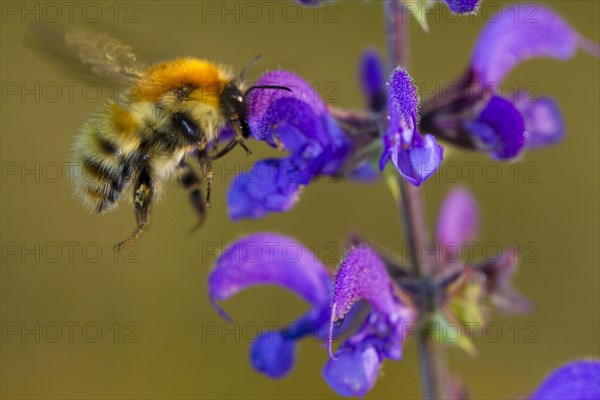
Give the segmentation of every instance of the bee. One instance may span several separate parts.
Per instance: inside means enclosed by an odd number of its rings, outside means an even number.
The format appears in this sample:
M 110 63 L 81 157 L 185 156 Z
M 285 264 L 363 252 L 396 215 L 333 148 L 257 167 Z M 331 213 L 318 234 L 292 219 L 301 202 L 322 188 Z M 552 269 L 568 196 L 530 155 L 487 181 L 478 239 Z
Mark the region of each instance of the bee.
M 269 89 L 290 90 L 280 86 L 255 86 L 247 88 L 243 80 L 245 68 L 237 78 L 229 68 L 204 59 L 187 57 L 147 66 L 140 62 L 130 47 L 107 35 L 83 30 L 70 30 L 62 33 L 60 37 L 43 29 L 41 34 L 53 42 L 53 48 L 60 41 L 60 53 L 77 59 L 101 77 L 127 82 L 115 100 L 108 100 L 84 122 L 74 140 L 72 155 L 74 168 L 73 188 L 76 195 L 89 209 L 100 215 L 114 210 L 122 198 L 128 198 L 135 209 L 136 228 L 130 236 L 115 246 L 120 249 L 136 241 L 149 225 L 152 207 L 163 192 L 165 182 L 175 177 L 189 193 L 189 197 L 198 219 L 197 228 L 202 224 L 210 204 L 213 177 L 212 162 L 226 154 L 238 144 L 251 154 L 243 139 L 250 137 L 247 115 L 246 97 L 252 89 Z M 223 149 L 217 152 L 215 146 L 226 124 L 234 131 L 233 137 Z M 200 165 L 201 177 L 194 170 L 192 163 Z M 206 185 L 206 198 L 204 199 L 201 189 L 202 180 Z

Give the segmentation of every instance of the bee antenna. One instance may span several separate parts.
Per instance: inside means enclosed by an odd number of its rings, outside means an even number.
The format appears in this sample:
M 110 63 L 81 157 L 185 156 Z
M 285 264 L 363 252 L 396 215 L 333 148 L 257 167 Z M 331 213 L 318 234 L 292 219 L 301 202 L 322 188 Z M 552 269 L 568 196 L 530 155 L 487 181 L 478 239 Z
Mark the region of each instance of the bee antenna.
M 266 89 L 281 90 L 291 92 L 293 91 L 288 87 L 276 85 L 257 85 L 249 88 L 244 94 L 244 99 L 248 96 L 251 91 L 258 89 Z
M 262 57 L 262 55 L 260 54 L 258 54 L 243 68 L 239 75 L 239 80 L 242 81 L 244 80 L 247 70 L 259 61 Z

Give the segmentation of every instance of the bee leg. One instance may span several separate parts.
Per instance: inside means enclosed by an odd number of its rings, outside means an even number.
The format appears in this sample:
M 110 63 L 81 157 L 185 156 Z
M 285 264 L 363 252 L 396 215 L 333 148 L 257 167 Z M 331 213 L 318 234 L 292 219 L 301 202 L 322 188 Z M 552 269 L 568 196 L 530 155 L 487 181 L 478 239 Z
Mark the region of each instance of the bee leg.
M 248 156 L 252 154 L 252 152 L 247 146 L 244 141 L 244 138 L 240 136 L 237 136 L 233 139 L 237 141 L 238 141 L 241 147 L 246 151 L 246 155 Z
M 198 153 L 198 161 L 203 172 L 204 178 L 206 182 L 207 187 L 206 192 L 206 198 L 205 205 L 207 208 L 211 208 L 211 199 L 213 176 L 213 168 L 212 159 L 207 155 L 206 151 L 202 151 Z
M 239 144 L 245 150 L 247 155 L 253 154 L 252 152 L 247 146 L 244 141 L 244 137 L 240 135 L 236 135 L 226 146 L 226 147 L 221 150 L 214 155 L 209 158 L 212 160 L 216 160 L 221 158 L 230 152 L 235 146 Z
M 236 134 L 233 139 L 236 142 L 246 151 L 246 155 L 248 156 L 252 154 L 251 150 L 248 148 L 244 141 L 245 137 L 240 133 L 236 133 Z
M 226 145 L 227 146 L 209 158 L 213 161 L 219 159 L 229 153 L 239 142 L 234 138 Z
M 146 168 L 143 168 L 137 180 L 134 190 L 134 202 L 137 226 L 131 236 L 127 239 L 117 244 L 116 247 L 117 251 L 122 249 L 135 242 L 147 227 L 150 222 L 150 213 L 154 196 L 154 185 L 150 174 Z
M 198 176 L 188 163 L 182 161 L 179 166 L 178 170 L 179 176 L 179 181 L 185 189 L 189 191 L 189 195 L 192 206 L 198 216 L 198 221 L 194 227 L 190 230 L 193 232 L 202 226 L 206 217 L 206 208 L 200 187 L 201 187 L 201 182 Z

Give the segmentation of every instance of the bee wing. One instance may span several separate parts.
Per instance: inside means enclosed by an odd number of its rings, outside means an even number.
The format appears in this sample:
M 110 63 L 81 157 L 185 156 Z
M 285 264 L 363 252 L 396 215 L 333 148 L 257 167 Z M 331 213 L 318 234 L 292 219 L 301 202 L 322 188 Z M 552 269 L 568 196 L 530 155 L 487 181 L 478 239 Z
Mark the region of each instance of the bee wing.
M 81 67 L 85 66 L 88 72 L 112 82 L 119 81 L 127 81 L 139 77 L 145 69 L 145 64 L 139 60 L 131 47 L 105 33 L 91 31 L 81 28 L 63 29 L 42 24 L 30 25 L 25 43 L 37 51 L 63 64 L 68 63 L 79 75 L 83 72 Z

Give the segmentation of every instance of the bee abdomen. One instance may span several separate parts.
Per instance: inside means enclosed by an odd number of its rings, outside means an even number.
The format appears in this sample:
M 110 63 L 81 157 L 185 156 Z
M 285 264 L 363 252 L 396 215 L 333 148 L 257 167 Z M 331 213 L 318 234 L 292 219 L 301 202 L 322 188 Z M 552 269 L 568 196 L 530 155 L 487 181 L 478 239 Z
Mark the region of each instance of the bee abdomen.
M 91 118 L 83 126 L 76 140 L 74 148 L 74 154 L 76 166 L 75 170 L 74 185 L 75 192 L 85 205 L 97 213 L 103 213 L 114 209 L 118 201 L 127 189 L 132 173 L 133 158 L 131 154 L 124 153 L 115 133 L 104 123 L 102 118 Z
M 104 163 L 87 155 L 83 155 L 80 163 L 81 167 L 79 168 L 81 175 L 79 178 L 76 188 L 85 203 L 98 213 L 102 213 L 113 209 L 127 187 L 131 176 L 131 168 L 127 166 L 127 162 L 123 160 L 120 163 L 112 165 Z

